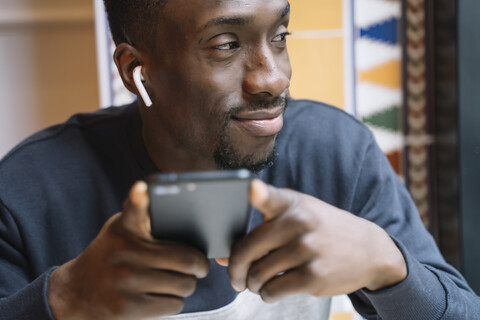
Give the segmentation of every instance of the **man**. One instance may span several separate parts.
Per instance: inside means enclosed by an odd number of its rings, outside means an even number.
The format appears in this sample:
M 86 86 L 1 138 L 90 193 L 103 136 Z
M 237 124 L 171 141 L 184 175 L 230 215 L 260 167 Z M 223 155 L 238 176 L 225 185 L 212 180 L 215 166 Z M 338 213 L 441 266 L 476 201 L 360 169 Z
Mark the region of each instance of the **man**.
M 480 301 L 458 272 L 445 263 L 420 221 L 412 203 L 368 131 L 353 118 L 336 109 L 309 101 L 292 101 L 287 109 L 291 71 L 286 46 L 290 8 L 287 0 L 167 0 L 163 1 L 105 0 L 116 48 L 114 59 L 126 87 L 138 95 L 133 75 L 134 68 L 142 66 L 143 84 L 154 105 L 148 109 L 141 100 L 129 106 L 74 117 L 66 123 L 46 130 L 28 139 L 6 156 L 0 166 L 0 297 L 0 319 L 136 319 L 156 317 L 222 319 L 327 319 L 329 296 L 347 293 L 362 316 L 371 319 L 480 319 Z M 146 186 L 141 180 L 149 173 L 209 170 L 245 167 L 256 171 L 259 179 L 252 183 L 251 203 L 256 209 L 253 225 L 259 226 L 234 244 L 228 261 L 209 261 L 200 251 L 175 243 L 153 239 L 150 235 Z

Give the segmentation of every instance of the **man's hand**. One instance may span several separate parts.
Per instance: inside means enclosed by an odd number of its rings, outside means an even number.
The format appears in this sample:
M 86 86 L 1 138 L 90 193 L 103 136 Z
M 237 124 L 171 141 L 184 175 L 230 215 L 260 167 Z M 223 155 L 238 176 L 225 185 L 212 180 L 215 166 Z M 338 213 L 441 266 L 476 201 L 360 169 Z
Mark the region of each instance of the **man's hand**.
M 310 196 L 286 189 L 277 189 L 258 180 L 252 182 L 251 204 L 265 215 L 265 222 L 235 244 L 229 262 L 229 274 L 234 288 L 240 291 L 246 288 L 261 295 L 266 302 L 275 302 L 288 295 L 302 293 L 318 296 L 330 296 L 349 293 L 365 287 L 371 290 L 377 290 L 401 282 L 407 275 L 406 265 L 403 256 L 395 244 L 384 230 L 369 221 L 355 216 Z
M 121 213 L 116 214 L 106 222 L 99 234 L 81 255 L 60 267 L 53 272 L 50 279 L 48 298 L 55 319 L 135 319 L 179 313 L 183 309 L 184 299 L 195 291 L 197 279 L 207 276 L 209 268 L 209 261 L 203 254 L 196 250 L 181 245 L 154 240 L 150 232 L 150 222 L 148 212 L 148 199 L 146 183 L 140 182 L 133 187 Z

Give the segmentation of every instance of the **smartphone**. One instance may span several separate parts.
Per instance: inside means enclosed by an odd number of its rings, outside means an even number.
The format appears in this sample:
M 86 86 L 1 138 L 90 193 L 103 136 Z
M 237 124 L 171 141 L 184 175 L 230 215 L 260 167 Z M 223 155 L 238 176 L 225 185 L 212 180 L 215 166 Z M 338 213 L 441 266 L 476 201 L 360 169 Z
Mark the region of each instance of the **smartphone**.
M 157 239 L 176 241 L 197 248 L 206 254 L 208 258 L 229 257 L 231 244 L 246 233 L 250 215 L 249 197 L 252 174 L 249 170 L 242 169 L 238 170 L 228 170 L 182 173 L 157 174 L 148 177 L 147 181 L 150 200 L 150 208 L 151 228 L 153 237 Z

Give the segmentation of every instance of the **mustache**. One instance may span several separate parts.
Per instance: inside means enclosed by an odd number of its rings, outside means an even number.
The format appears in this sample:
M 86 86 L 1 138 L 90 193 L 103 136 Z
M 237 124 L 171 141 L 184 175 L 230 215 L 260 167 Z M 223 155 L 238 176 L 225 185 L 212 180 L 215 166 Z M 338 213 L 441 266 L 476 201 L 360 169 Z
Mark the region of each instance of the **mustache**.
M 231 118 L 240 113 L 244 112 L 262 110 L 266 110 L 275 108 L 281 106 L 285 109 L 287 108 L 290 100 L 290 96 L 280 96 L 270 100 L 258 100 L 247 105 L 239 106 L 231 108 L 227 113 L 227 118 Z

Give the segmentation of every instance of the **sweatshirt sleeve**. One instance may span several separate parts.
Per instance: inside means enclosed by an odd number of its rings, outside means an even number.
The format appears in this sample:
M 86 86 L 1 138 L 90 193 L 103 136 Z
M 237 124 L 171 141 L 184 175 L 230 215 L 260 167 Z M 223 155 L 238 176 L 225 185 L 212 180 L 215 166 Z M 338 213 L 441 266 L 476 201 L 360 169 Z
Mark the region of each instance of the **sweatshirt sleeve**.
M 407 279 L 392 287 L 377 291 L 360 290 L 350 295 L 351 300 L 358 312 L 368 319 L 423 319 L 427 320 L 444 319 L 480 319 L 480 298 L 470 288 L 461 274 L 451 266 L 445 262 L 433 238 L 425 228 L 420 218 L 417 210 L 407 191 L 396 176 L 386 158 L 372 137 L 370 143 L 363 156 L 363 162 L 361 171 L 358 176 L 355 195 L 351 212 L 371 221 L 383 228 L 393 239 L 404 256 L 407 266 L 408 272 Z
M 54 318 L 51 312 L 47 298 L 49 277 L 54 268 L 47 271 L 33 279 L 32 273 L 28 265 L 28 260 L 23 253 L 23 246 L 21 234 L 18 229 L 13 218 L 0 200 L 0 319 L 5 320 L 12 320 L 17 319 L 27 320 L 31 319 L 42 320 L 53 320 Z
M 410 319 L 480 319 L 480 298 L 469 289 L 463 279 L 444 273 L 433 267 L 419 262 L 398 241 L 397 243 L 405 258 L 408 269 L 408 276 L 404 281 L 392 287 L 377 291 L 361 290 L 350 297 L 360 313 L 368 319 Z
M 55 320 L 50 309 L 48 302 L 47 294 L 49 277 L 53 268 L 52 269 L 39 276 L 39 277 L 15 293 L 7 297 L 0 298 L 0 319 L 7 320 L 16 320 L 20 319 L 25 320 Z

